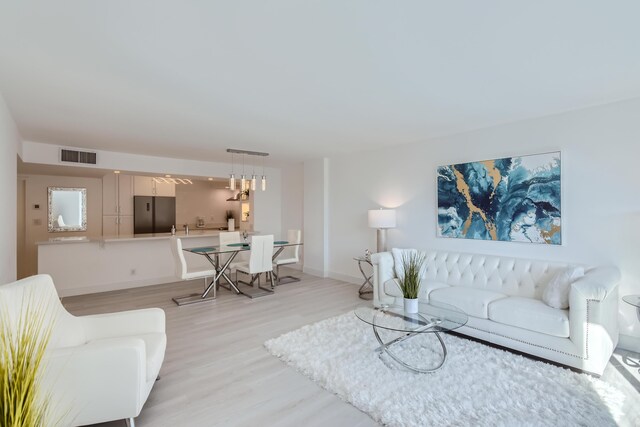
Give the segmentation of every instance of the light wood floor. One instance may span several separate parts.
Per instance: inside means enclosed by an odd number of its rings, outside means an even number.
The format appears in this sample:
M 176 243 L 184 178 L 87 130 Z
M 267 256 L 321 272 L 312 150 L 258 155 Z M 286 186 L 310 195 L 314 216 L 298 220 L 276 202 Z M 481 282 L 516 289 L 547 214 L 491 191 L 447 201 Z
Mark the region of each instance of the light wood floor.
M 310 323 L 344 313 L 363 302 L 357 295 L 357 286 L 339 281 L 302 275 L 302 281 L 277 287 L 276 294 L 254 300 L 219 289 L 217 301 L 197 305 L 178 307 L 171 301 L 171 297 L 201 291 L 203 284 L 202 280 L 161 285 L 107 293 L 64 298 L 63 303 L 72 314 L 81 315 L 158 306 L 166 311 L 168 346 L 160 377 L 136 422 L 136 427 L 187 426 L 373 426 L 378 425 L 365 414 L 326 391 L 267 352 L 262 345 L 267 340 Z M 100 427 L 124 427 L 123 422 L 102 423 Z

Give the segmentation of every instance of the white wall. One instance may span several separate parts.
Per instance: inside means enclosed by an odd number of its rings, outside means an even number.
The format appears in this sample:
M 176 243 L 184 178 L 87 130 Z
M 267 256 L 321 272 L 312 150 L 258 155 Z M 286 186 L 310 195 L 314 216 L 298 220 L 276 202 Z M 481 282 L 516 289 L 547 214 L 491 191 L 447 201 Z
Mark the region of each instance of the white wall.
M 303 210 L 304 186 L 304 163 L 295 163 L 288 166 L 282 169 L 282 228 L 283 232 L 289 229 L 303 229 L 303 218 L 304 214 Z
M 241 226 L 241 219 L 240 202 L 229 202 L 227 199 L 236 195 L 238 191 L 232 191 L 228 189 L 220 188 L 215 182 L 194 180 L 192 185 L 176 185 L 176 227 L 181 230 L 183 224 L 189 224 L 190 228 L 194 230 L 198 217 L 203 217 L 206 225 L 213 227 L 227 227 L 226 210 L 233 210 L 236 226 Z
M 21 150 L 21 140 L 15 123 L 7 107 L 0 93 L 0 198 L 5 205 L 0 211 L 0 260 L 0 284 L 16 280 L 17 264 L 17 234 L 16 230 L 17 220 L 17 155 Z
M 27 276 L 38 274 L 38 253 L 36 242 L 48 240 L 49 238 L 73 236 L 85 236 L 96 237 L 102 235 L 102 179 L 98 178 L 68 177 L 64 176 L 25 175 L 25 196 L 24 201 L 25 225 L 25 233 L 24 252 L 19 254 L 18 259 L 21 273 Z M 47 187 L 62 187 L 87 188 L 87 232 L 62 232 L 48 233 L 48 210 L 47 206 L 48 196 Z M 35 205 L 39 205 L 39 209 L 35 209 Z
M 398 227 L 388 232 L 389 247 L 413 247 L 559 260 L 592 264 L 616 264 L 622 271 L 620 294 L 640 293 L 640 202 L 638 186 L 640 179 L 640 99 L 500 126 L 444 138 L 375 151 L 363 152 L 330 159 L 329 210 L 327 218 L 309 215 L 305 204 L 305 229 L 315 231 L 329 218 L 329 268 L 331 276 L 361 283 L 361 278 L 352 257 L 363 253 L 365 248 L 375 249 L 375 231 L 367 227 L 366 213 L 368 209 L 384 206 L 397 209 Z M 561 149 L 563 164 L 563 246 L 436 238 L 436 169 L 439 165 L 545 152 Z M 639 323 L 632 307 L 620 301 L 621 343 L 631 336 L 640 337 Z M 305 183 L 305 201 L 322 199 L 324 189 Z M 305 251 L 307 266 L 322 262 L 322 250 Z M 305 166 L 305 178 L 316 169 L 318 165 L 309 161 Z
M 304 162 L 304 186 L 303 209 L 304 216 L 303 251 L 305 261 L 304 266 L 305 272 L 323 277 L 327 277 L 329 273 L 329 192 L 329 159 L 324 158 Z

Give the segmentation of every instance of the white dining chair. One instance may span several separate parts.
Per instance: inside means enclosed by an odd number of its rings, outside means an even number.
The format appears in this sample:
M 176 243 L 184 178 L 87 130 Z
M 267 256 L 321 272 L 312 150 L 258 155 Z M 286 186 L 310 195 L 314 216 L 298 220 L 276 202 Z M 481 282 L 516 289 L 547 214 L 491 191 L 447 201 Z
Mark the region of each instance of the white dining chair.
M 204 281 L 204 287 L 207 288 L 207 278 L 211 277 L 211 278 L 215 277 L 216 272 L 213 267 L 203 267 L 189 268 L 183 250 L 181 238 L 176 237 L 172 237 L 170 241 L 172 252 L 174 258 L 176 277 L 184 281 L 193 280 L 202 278 Z M 191 294 L 172 298 L 176 304 L 181 305 L 197 296 L 201 294 Z M 214 286 L 212 299 L 216 299 L 216 290 Z
M 235 231 L 233 232 L 221 232 L 219 235 L 219 243 L 221 248 L 229 244 L 244 243 L 241 238 L 240 231 Z M 239 265 L 248 262 L 248 255 L 246 251 L 243 251 L 238 253 L 232 262 L 228 266 L 229 271 L 233 270 Z M 229 254 L 225 256 L 222 256 L 221 263 L 224 264 L 228 258 Z
M 277 258 L 273 262 L 276 270 L 275 274 L 276 278 L 276 284 L 278 285 L 300 281 L 300 278 L 291 275 L 285 276 L 281 276 L 279 270 L 280 266 L 295 264 L 299 262 L 299 256 L 300 246 L 297 245 L 285 247 Z M 287 242 L 297 244 L 301 243 L 301 230 L 288 230 L 287 235 Z M 286 278 L 285 282 L 281 281 Z
M 269 278 L 272 290 L 275 287 L 273 275 L 273 266 L 272 259 L 274 244 L 274 235 L 267 235 L 265 236 L 253 236 L 251 239 L 251 245 L 248 262 L 239 264 L 236 268 L 236 283 L 238 283 L 238 273 L 242 273 L 250 276 L 251 280 L 248 284 L 251 285 L 258 279 L 259 288 L 266 290 L 265 288 L 260 287 L 260 275 L 265 272 Z

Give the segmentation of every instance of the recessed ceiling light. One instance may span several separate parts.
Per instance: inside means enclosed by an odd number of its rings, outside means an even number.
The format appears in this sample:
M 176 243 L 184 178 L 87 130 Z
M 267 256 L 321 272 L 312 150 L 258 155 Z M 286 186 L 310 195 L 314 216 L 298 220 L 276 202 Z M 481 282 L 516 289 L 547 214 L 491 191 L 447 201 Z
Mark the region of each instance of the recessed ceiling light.
M 208 181 L 213 181 L 213 179 L 214 178 L 210 177 L 209 176 Z
M 118 170 L 116 170 L 112 173 L 116 174 L 120 174 L 120 171 Z
M 164 176 L 167 178 L 171 178 L 171 175 L 167 174 Z

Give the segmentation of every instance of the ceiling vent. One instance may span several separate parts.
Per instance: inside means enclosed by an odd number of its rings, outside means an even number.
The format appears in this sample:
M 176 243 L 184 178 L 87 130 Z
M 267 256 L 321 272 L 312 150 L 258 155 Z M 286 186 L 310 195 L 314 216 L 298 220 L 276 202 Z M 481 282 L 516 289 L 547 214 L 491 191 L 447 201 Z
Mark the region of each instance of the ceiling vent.
M 94 152 L 88 152 L 73 150 L 65 149 L 61 149 L 60 153 L 60 158 L 61 162 L 75 163 L 90 164 L 97 165 L 97 154 Z

